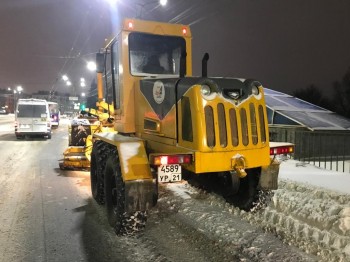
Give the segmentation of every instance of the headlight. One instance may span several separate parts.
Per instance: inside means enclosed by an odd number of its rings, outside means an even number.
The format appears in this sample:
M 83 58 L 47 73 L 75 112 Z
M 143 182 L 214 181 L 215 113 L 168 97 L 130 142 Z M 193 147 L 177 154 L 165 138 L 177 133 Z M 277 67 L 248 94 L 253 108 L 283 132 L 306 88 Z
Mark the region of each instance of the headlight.
M 254 95 L 258 95 L 259 93 L 259 88 L 257 86 L 253 86 L 251 92 L 252 90 L 252 94 Z
M 205 96 L 209 96 L 211 94 L 211 90 L 209 86 L 207 85 L 202 85 L 201 88 L 201 93 Z

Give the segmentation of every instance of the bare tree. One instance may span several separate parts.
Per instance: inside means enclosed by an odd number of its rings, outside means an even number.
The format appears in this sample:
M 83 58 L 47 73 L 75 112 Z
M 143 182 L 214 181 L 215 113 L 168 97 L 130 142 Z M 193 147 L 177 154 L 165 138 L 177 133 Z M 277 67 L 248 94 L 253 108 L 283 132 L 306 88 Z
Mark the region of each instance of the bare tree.
M 333 97 L 334 111 L 339 114 L 350 118 L 350 67 L 349 67 L 343 78 L 341 82 L 337 81 L 336 80 L 333 84 Z
M 331 110 L 333 110 L 331 101 L 323 95 L 322 91 L 319 88 L 312 84 L 312 85 L 302 89 L 299 89 L 293 92 L 292 95 L 303 100 L 311 103 L 318 106 Z

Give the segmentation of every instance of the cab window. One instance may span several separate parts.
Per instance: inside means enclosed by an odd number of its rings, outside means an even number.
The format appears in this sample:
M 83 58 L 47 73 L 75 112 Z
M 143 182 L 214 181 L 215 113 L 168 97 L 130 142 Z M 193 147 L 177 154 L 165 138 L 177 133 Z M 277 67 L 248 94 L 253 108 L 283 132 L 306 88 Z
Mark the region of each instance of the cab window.
M 182 37 L 164 36 L 141 33 L 130 33 L 129 38 L 129 48 L 130 70 L 132 75 L 140 76 L 152 74 L 179 75 L 180 60 L 181 54 L 186 50 L 186 42 Z

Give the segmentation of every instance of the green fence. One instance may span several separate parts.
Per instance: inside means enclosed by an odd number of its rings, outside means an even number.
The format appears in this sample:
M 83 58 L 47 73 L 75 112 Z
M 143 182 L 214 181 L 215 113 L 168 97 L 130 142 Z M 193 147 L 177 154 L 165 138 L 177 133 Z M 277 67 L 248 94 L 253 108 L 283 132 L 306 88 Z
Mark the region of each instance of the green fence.
M 312 164 L 319 167 L 331 170 L 350 173 L 350 131 L 345 132 L 337 131 L 312 131 L 299 128 L 295 129 L 291 128 L 270 127 L 270 141 L 290 142 L 295 144 L 295 148 L 294 159 Z

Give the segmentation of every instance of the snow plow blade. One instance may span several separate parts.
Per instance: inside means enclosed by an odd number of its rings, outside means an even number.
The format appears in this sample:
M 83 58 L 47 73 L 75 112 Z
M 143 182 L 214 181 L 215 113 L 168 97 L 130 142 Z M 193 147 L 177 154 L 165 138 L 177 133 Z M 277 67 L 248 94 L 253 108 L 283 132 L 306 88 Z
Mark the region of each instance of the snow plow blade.
M 79 169 L 88 170 L 90 167 L 90 162 L 86 156 L 85 155 L 85 147 L 81 147 L 71 146 L 73 147 L 68 147 L 63 154 L 64 158 L 59 162 L 59 166 L 61 170 L 70 170 Z

